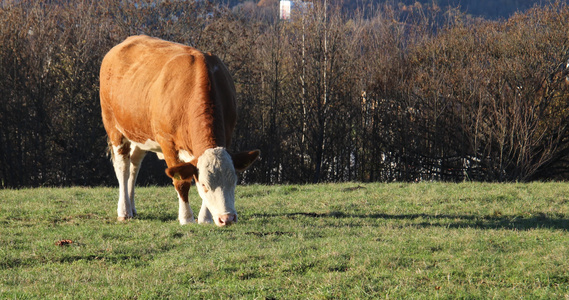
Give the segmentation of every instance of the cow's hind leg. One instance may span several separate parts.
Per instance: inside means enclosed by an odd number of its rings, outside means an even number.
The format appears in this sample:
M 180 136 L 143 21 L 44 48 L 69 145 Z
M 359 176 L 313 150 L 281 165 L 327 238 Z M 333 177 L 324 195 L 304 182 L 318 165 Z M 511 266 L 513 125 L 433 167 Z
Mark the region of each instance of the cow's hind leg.
M 134 145 L 131 145 L 130 158 L 130 168 L 128 182 L 128 187 L 130 204 L 131 214 L 133 217 L 136 216 L 135 199 L 135 191 L 134 191 L 137 178 L 141 164 L 147 152 Z
M 128 183 L 130 172 L 130 143 L 123 139 L 122 143 L 118 146 L 112 145 L 112 149 L 113 153 L 112 157 L 114 169 L 119 183 L 119 197 L 117 211 L 119 222 L 133 217 L 131 203 L 129 198 Z

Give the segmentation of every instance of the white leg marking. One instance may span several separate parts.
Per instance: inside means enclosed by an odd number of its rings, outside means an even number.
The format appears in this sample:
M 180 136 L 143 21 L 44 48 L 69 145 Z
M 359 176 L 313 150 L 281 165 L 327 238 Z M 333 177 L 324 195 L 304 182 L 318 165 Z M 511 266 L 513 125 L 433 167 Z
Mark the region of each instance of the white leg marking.
M 202 204 L 198 217 L 198 223 L 201 224 L 205 224 L 203 223 L 209 224 L 213 223 L 213 219 L 211 213 L 205 204 L 204 200 L 203 202 L 202 200 Z
M 189 200 L 188 202 L 183 201 L 178 192 L 179 204 L 179 216 L 178 218 L 181 225 L 184 225 L 190 223 L 194 223 L 195 221 L 193 214 L 193 212 L 189 204 Z
M 130 206 L 130 202 L 128 192 L 128 182 L 130 163 L 128 155 L 120 155 L 119 150 L 123 145 L 117 147 L 113 145 L 113 164 L 114 168 L 119 184 L 119 197 L 117 211 L 119 221 L 132 217 L 132 210 Z
M 134 145 L 132 145 L 130 156 L 130 173 L 128 183 L 129 195 L 130 205 L 132 216 L 136 216 L 137 212 L 135 206 L 135 193 L 134 191 L 137 178 L 140 168 L 140 166 L 147 152 Z

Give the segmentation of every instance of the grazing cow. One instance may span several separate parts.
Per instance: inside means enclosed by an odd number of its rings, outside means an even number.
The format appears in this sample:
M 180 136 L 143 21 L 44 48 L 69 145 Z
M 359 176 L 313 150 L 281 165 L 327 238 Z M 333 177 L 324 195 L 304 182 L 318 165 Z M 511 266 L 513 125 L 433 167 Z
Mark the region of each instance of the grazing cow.
M 113 164 L 119 183 L 118 220 L 124 220 L 135 216 L 134 187 L 140 165 L 147 151 L 156 152 L 159 158 L 165 159 L 167 165 L 166 174 L 171 177 L 179 198 L 179 220 L 181 224 L 194 222 L 194 217 L 188 201 L 188 192 L 193 179 L 203 202 L 198 217 L 198 223 L 214 223 L 219 226 L 230 225 L 238 221 L 234 203 L 234 192 L 237 180 L 236 171 L 243 171 L 253 163 L 261 153 L 257 150 L 233 154 L 227 152 L 236 120 L 235 86 L 227 69 L 217 56 L 203 53 L 191 47 L 145 36 L 133 36 L 111 49 L 102 62 L 100 73 L 100 97 L 103 123 L 107 132 L 112 155 Z

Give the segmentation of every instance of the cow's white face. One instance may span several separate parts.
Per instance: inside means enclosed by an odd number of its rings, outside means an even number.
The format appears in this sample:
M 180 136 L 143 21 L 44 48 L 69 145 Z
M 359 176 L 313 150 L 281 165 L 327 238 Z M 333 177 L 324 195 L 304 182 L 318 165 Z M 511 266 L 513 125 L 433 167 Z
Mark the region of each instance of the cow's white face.
M 206 150 L 198 159 L 197 168 L 198 172 L 197 177 L 196 186 L 203 203 L 202 209 L 208 209 L 214 221 L 217 226 L 223 226 L 230 225 L 237 222 L 237 213 L 235 209 L 235 190 L 237 179 L 235 168 L 231 157 L 225 148 L 219 147 Z
M 197 164 L 195 159 L 190 162 L 183 163 L 166 169 L 166 174 L 173 179 L 173 182 L 179 194 L 184 184 L 190 184 L 192 180 L 196 181 L 197 189 L 203 201 L 198 220 L 201 223 L 214 221 L 216 225 L 221 226 L 231 225 L 237 221 L 237 214 L 235 208 L 235 190 L 237 179 L 236 171 L 241 172 L 245 171 L 260 155 L 260 150 L 247 151 L 230 155 L 224 147 L 218 147 L 206 150 L 197 160 Z M 185 224 L 184 220 L 193 220 L 193 214 L 186 200 L 181 198 L 180 203 L 184 202 L 180 209 L 180 223 Z

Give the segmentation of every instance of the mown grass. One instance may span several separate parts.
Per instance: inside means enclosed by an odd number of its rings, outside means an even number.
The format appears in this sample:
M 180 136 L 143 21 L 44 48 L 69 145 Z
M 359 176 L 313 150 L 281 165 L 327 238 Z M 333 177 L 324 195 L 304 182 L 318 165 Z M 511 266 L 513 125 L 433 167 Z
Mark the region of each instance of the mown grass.
M 237 191 L 238 225 L 227 228 L 198 225 L 180 226 L 177 221 L 177 201 L 173 188 L 151 187 L 137 189 L 139 217 L 123 224 L 116 221 L 116 188 L 49 188 L 14 190 L 0 190 L 0 298 L 33 299 L 57 298 L 70 299 L 156 299 L 160 298 L 333 299 L 397 298 L 414 299 L 496 298 L 501 299 L 537 298 L 569 298 L 569 186 L 564 183 L 498 184 L 474 183 L 366 184 L 347 183 L 341 184 L 270 186 L 238 186 Z M 197 192 L 191 191 L 192 207 L 198 209 Z M 66 239 L 73 240 L 71 245 L 59 246 L 55 242 Z

